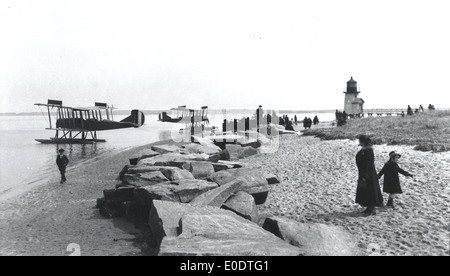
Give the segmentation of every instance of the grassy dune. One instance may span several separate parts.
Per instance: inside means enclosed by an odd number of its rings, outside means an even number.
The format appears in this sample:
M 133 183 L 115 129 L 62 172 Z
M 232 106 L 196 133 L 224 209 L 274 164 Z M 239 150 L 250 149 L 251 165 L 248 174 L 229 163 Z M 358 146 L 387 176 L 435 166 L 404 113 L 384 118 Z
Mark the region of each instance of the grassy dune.
M 365 134 L 370 136 L 375 144 L 392 144 L 411 145 L 416 146 L 415 149 L 425 151 L 446 151 L 450 150 L 450 110 L 444 111 L 437 111 L 421 113 L 403 117 L 399 116 L 387 117 L 368 117 L 360 119 L 348 120 L 346 125 L 340 127 L 317 129 L 311 129 L 304 132 L 304 135 L 315 136 L 325 140 L 344 139 L 355 139 L 361 134 Z

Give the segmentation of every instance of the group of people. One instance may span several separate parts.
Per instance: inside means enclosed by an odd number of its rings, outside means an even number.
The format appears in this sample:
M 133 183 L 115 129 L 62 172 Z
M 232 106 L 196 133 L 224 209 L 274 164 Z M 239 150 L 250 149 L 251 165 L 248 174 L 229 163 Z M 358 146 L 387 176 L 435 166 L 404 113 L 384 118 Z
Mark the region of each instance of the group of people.
M 336 110 L 335 112 L 335 116 L 337 123 L 338 126 L 341 126 L 345 124 L 348 117 L 348 115 L 344 110 L 343 112 L 341 111 Z
M 317 125 L 319 123 L 319 119 L 318 119 L 317 115 L 312 119 L 308 117 L 305 117 L 303 121 L 303 126 L 305 129 L 310 128 L 311 128 L 312 124 Z
M 298 125 L 299 122 L 297 118 L 297 115 L 294 115 L 294 120 L 290 119 L 288 115 L 283 115 L 283 116 L 279 118 L 279 124 L 285 126 L 286 130 L 294 130 L 293 125 Z M 315 125 L 319 124 L 319 120 L 317 115 L 312 119 L 306 116 L 305 117 L 303 120 L 303 125 L 304 129 L 305 129 L 312 128 L 310 127 L 314 124 Z
M 419 106 L 419 108 L 416 108 L 413 113 L 413 109 L 409 106 L 411 105 L 408 105 L 407 110 L 407 115 L 413 115 L 415 113 L 424 112 L 424 109 L 422 105 Z M 429 111 L 434 110 L 435 110 L 435 109 L 434 105 L 430 104 L 429 103 L 428 109 Z M 402 113 L 403 115 L 403 110 Z
M 388 193 L 389 197 L 386 206 L 394 207 L 394 200 L 398 194 L 402 194 L 399 178 L 399 173 L 408 177 L 413 177 L 413 175 L 405 171 L 399 167 L 398 162 L 401 155 L 393 151 L 389 153 L 389 159 L 385 164 L 381 170 L 377 173 L 374 162 L 374 154 L 371 139 L 365 135 L 359 135 L 359 142 L 361 149 L 356 156 L 356 162 L 358 170 L 358 178 L 355 202 L 366 208 L 364 212 L 365 215 L 376 215 L 375 207 L 383 207 L 383 198 L 378 180 L 384 175 L 383 192 Z

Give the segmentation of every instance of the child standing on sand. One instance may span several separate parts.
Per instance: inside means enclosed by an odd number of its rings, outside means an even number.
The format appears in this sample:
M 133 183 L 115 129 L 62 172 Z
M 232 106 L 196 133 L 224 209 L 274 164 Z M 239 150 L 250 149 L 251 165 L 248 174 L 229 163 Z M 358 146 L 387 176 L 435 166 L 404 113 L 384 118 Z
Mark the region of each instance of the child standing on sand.
M 384 164 L 382 169 L 378 174 L 378 179 L 384 174 L 383 192 L 389 193 L 389 197 L 386 206 L 390 206 L 390 207 L 394 208 L 394 200 L 397 194 L 401 194 L 402 192 L 399 179 L 399 173 L 400 173 L 408 177 L 413 177 L 413 175 L 401 169 L 397 163 L 401 155 L 393 151 L 389 153 L 390 160 Z

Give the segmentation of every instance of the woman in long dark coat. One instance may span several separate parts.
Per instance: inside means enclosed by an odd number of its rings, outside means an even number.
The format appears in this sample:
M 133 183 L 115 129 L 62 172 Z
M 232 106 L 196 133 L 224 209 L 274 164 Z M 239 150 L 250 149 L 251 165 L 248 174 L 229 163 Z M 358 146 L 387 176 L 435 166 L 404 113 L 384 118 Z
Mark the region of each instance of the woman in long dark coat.
M 358 183 L 355 202 L 359 204 L 364 207 L 367 207 L 364 213 L 368 215 L 375 215 L 375 207 L 379 207 L 383 206 L 383 200 L 381 191 L 378 180 L 378 176 L 375 168 L 374 161 L 374 154 L 373 149 L 371 146 L 371 139 L 364 135 L 359 135 L 359 142 L 362 149 L 357 153 L 356 158 L 356 162 L 358 169 Z
M 401 194 L 402 190 L 400 185 L 399 174 L 400 173 L 408 177 L 413 177 L 413 175 L 401 169 L 397 163 L 401 155 L 393 151 L 389 153 L 390 159 L 385 164 L 382 169 L 378 174 L 378 179 L 384 174 L 383 192 L 389 193 L 389 197 L 388 201 L 386 205 L 394 208 L 394 200 L 397 194 Z

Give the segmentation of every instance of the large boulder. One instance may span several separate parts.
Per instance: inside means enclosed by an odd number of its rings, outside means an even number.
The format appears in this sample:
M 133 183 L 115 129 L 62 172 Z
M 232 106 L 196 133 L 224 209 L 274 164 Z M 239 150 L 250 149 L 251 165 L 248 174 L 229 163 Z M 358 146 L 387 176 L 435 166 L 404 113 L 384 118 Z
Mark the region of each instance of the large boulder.
M 225 149 L 220 152 L 219 153 L 220 159 L 218 160 L 222 160 L 227 161 L 231 160 L 231 157 L 229 151 L 226 149 Z
M 280 183 L 280 181 L 276 175 L 269 173 L 268 175 L 267 173 L 265 177 L 269 185 L 276 184 Z
M 191 205 L 201 207 L 210 206 L 221 207 L 227 199 L 237 192 L 241 190 L 245 183 L 242 179 L 237 179 L 230 182 L 219 187 L 202 194 L 195 198 L 190 202 Z
M 188 152 L 193 153 L 198 153 L 202 154 L 202 153 L 210 155 L 213 154 L 218 154 L 221 150 L 220 148 L 213 144 L 202 144 L 204 145 L 194 143 L 190 143 L 183 146 Z
M 191 201 L 195 198 L 204 193 L 219 186 L 216 183 L 208 182 L 204 180 L 185 179 L 170 182 L 166 182 L 144 187 L 136 188 L 134 191 L 134 196 L 137 203 L 150 207 L 153 200 L 162 200 L 179 202 L 183 203 L 187 203 Z
M 256 155 L 258 154 L 258 150 L 250 146 L 246 146 L 248 147 L 242 147 L 238 152 L 238 157 L 239 159 L 246 158 L 251 156 Z
M 103 191 L 105 201 L 106 200 L 112 200 L 120 202 L 131 201 L 135 200 L 134 199 L 134 192 L 133 194 L 134 187 L 124 187 L 126 188 L 111 189 L 107 189 Z
M 114 200 L 106 200 L 103 198 L 98 198 L 96 204 L 96 208 L 98 208 L 101 215 L 107 218 L 122 217 L 125 215 L 125 210 L 122 205 L 122 202 Z
M 244 187 L 242 190 L 253 196 L 256 205 L 259 205 L 264 204 L 268 196 L 270 189 L 267 183 L 266 185 L 262 186 L 248 187 Z
M 216 172 L 210 175 L 208 179 L 215 182 L 220 185 L 225 184 L 237 178 L 241 178 L 245 180 L 249 186 L 263 186 L 268 184 L 267 180 L 264 172 L 258 169 L 236 168 L 237 169 L 232 169 Z
M 126 173 L 123 178 L 124 182 L 137 187 L 141 187 L 145 186 L 152 185 L 163 182 L 169 181 L 164 175 L 162 172 L 158 171 L 151 171 L 147 172 L 142 172 L 138 174 L 132 174 Z
M 179 146 L 173 145 L 165 144 L 167 145 L 155 145 L 151 147 L 152 150 L 161 154 L 170 153 L 172 153 L 177 151 L 181 148 L 177 147 Z
M 216 163 L 214 163 L 212 164 L 214 168 L 215 172 L 223 170 L 231 169 L 236 168 L 240 168 L 244 166 L 241 163 L 229 161 L 224 160 L 220 160 Z
M 123 217 L 125 214 L 125 209 L 122 204 L 125 202 L 135 201 L 134 195 L 134 191 L 135 187 L 122 187 L 124 188 L 107 189 L 103 191 L 104 197 L 97 199 L 97 206 L 96 206 L 99 210 L 100 214 L 107 218 L 118 217 Z
M 263 228 L 281 238 L 291 244 L 300 247 L 305 253 L 305 255 L 316 256 L 349 256 L 360 255 L 360 252 L 354 238 L 351 234 L 341 227 L 315 223 L 301 223 L 291 219 L 278 217 L 272 217 L 266 219 L 264 223 Z
M 216 163 L 221 164 L 225 164 L 231 166 L 233 167 L 231 168 L 242 168 L 244 165 L 242 163 L 236 162 L 225 160 L 220 160 Z
M 119 173 L 119 175 L 117 179 L 117 180 L 124 181 L 124 176 L 127 172 L 129 168 L 129 165 L 125 165 L 121 170 Z
M 178 187 L 173 191 L 177 194 L 181 203 L 186 203 L 190 202 L 195 198 L 204 193 L 210 190 L 218 188 L 218 186 L 216 183 L 203 180 L 193 179 L 194 180 L 186 179 L 174 181 L 170 182 Z
M 160 155 L 160 153 L 152 150 L 148 148 L 146 149 L 144 149 L 133 155 L 130 159 L 135 158 L 139 160 L 142 159 L 153 157 L 159 155 Z
M 231 165 L 224 164 L 218 163 L 212 163 L 213 169 L 214 167 L 214 172 L 222 171 L 223 170 L 231 169 L 234 167 Z
M 197 179 L 206 179 L 207 177 L 215 172 L 214 167 L 211 163 L 207 162 L 191 162 L 189 166 L 189 170 L 193 177 Z
M 246 185 L 241 185 L 241 191 L 244 191 L 252 195 L 255 199 L 257 205 L 263 204 L 268 196 L 269 188 L 265 173 L 258 169 L 252 169 L 241 168 L 237 169 L 232 169 L 219 171 L 212 174 L 208 177 L 208 180 L 215 182 L 220 185 L 230 182 L 237 179 L 242 179 Z
M 224 151 L 225 150 L 227 151 L 230 158 L 229 160 L 234 160 L 238 159 L 238 156 L 242 148 L 240 145 L 232 144 L 227 144 L 226 143 Z
M 177 167 L 183 169 L 186 165 L 193 161 L 209 161 L 209 155 L 205 154 L 193 154 L 195 153 L 189 154 L 171 153 L 161 154 L 161 155 L 150 158 L 143 159 L 138 162 L 138 165 L 157 166 L 168 166 Z
M 160 170 L 163 173 L 165 177 L 171 181 L 176 181 L 186 179 L 194 179 L 194 175 L 188 171 L 177 167 L 160 167 L 159 171 Z
M 217 153 L 211 154 L 209 157 L 209 161 L 215 163 L 219 162 L 220 160 L 229 161 L 231 159 L 229 151 L 226 149 Z
M 160 244 L 164 237 L 177 237 L 179 234 L 179 222 L 182 217 L 187 214 L 201 214 L 205 215 L 212 214 L 220 214 L 234 216 L 239 220 L 246 221 L 245 219 L 230 211 L 210 206 L 202 207 L 198 207 L 188 204 L 168 201 L 154 200 L 152 202 L 149 217 L 149 225 L 156 244 Z
M 124 215 L 129 221 L 133 223 L 138 225 L 147 224 L 148 222 L 150 208 L 135 201 L 125 201 L 127 202 L 122 202 L 122 208 L 125 210 Z
M 256 141 L 251 141 L 243 143 L 241 143 L 241 147 L 250 147 L 257 148 L 261 147 L 261 142 L 258 140 L 254 140 Z
M 194 179 L 194 176 L 188 171 L 176 167 L 158 166 L 142 165 L 139 165 L 135 166 L 129 166 L 127 172 L 127 174 L 131 174 L 140 175 L 143 173 L 153 172 L 156 171 L 160 171 L 168 180 L 173 181 L 183 179 Z
M 243 221 L 233 216 L 226 214 L 202 214 L 190 213 L 180 218 L 178 231 L 181 233 L 175 237 L 165 237 L 162 241 L 159 252 L 159 256 L 256 256 L 293 256 L 302 254 L 301 249 L 288 244 L 272 234 L 264 230 L 256 224 L 249 221 Z
M 259 221 L 258 212 L 253 196 L 243 191 L 240 191 L 228 198 L 222 206 L 222 208 L 232 211 L 241 216 L 256 223 Z

